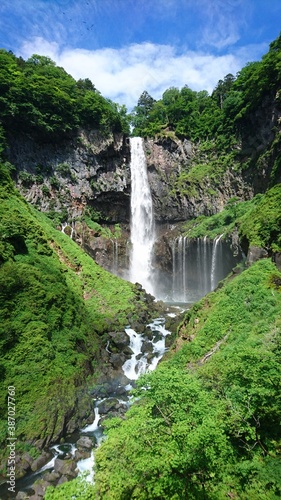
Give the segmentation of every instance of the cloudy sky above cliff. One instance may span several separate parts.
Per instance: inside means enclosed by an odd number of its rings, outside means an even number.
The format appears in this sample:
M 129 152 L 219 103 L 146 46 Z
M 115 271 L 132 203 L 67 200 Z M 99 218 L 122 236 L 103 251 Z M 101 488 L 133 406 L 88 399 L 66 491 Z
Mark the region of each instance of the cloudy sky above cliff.
M 146 90 L 157 100 L 165 90 L 172 86 L 180 87 L 187 85 L 194 90 L 213 90 L 219 80 L 229 73 L 235 74 L 248 62 L 260 59 L 267 52 L 269 44 L 280 34 L 281 0 L 5 0 L 1 0 L 0 11 L 0 46 L 26 59 L 35 53 L 49 56 L 75 78 L 90 78 L 103 95 L 130 108 L 135 105 L 141 93 Z

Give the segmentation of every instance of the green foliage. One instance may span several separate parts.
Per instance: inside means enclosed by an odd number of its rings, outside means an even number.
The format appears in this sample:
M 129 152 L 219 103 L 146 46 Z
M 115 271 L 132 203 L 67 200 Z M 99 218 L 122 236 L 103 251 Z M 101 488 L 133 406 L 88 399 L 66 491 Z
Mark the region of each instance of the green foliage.
M 214 135 L 221 122 L 221 111 L 214 99 L 210 97 L 206 91 L 194 92 L 186 86 L 180 90 L 174 87 L 169 89 L 164 92 L 161 100 L 155 101 L 146 91 L 141 95 L 137 105 L 134 109 L 132 116 L 132 123 L 134 127 L 133 134 L 142 136 L 167 135 L 170 131 L 174 131 L 179 138 L 186 137 L 193 140 L 205 139 L 209 136 Z
M 281 224 L 281 184 L 278 184 L 266 192 L 264 196 L 260 197 L 258 203 L 253 206 L 252 210 L 243 217 L 240 221 L 240 233 L 242 238 L 246 238 L 251 245 L 262 247 L 275 251 L 281 251 L 281 234 L 280 230 Z
M 0 196 L 0 342 L 2 384 L 0 394 L 1 409 L 0 418 L 0 440 L 2 444 L 6 442 L 6 387 L 12 385 L 16 387 L 17 407 L 17 444 L 20 451 L 23 442 L 34 443 L 38 440 L 44 442 L 59 438 L 63 431 L 66 414 L 71 415 L 77 402 L 77 388 L 86 385 L 86 377 L 93 374 L 98 362 L 97 354 L 103 334 L 114 328 L 121 328 L 128 323 L 127 317 L 135 312 L 134 286 L 110 274 L 100 267 L 67 236 L 51 227 L 48 217 L 28 205 L 15 190 L 9 176 L 8 165 L 0 164 L 1 183 Z M 6 448 L 3 444 L 3 453 Z
M 92 484 L 86 481 L 86 479 L 80 477 L 70 482 L 65 483 L 60 486 L 55 488 L 51 487 L 47 488 L 45 496 L 45 500 L 64 500 L 68 499 L 77 500 L 91 500 L 95 497 L 94 492 L 94 488 Z
M 246 214 L 249 214 L 259 201 L 263 195 L 257 195 L 254 199 L 242 202 L 237 198 L 230 199 L 222 211 L 212 216 L 200 216 L 185 223 L 184 230 L 186 235 L 192 238 L 202 237 L 206 236 L 211 239 L 213 239 L 217 236 L 223 234 L 226 236 L 232 233 L 236 227 L 239 227 L 241 218 Z
M 201 216 L 185 223 L 184 228 L 185 234 L 190 237 L 202 237 L 206 236 L 212 239 L 221 234 L 225 236 L 230 235 L 237 228 L 240 239 L 245 247 L 250 245 L 268 249 L 275 252 L 281 250 L 281 237 L 280 233 L 281 219 L 281 184 L 277 184 L 263 195 L 259 194 L 255 196 L 252 200 L 241 202 L 236 198 L 230 199 L 226 205 L 225 209 L 211 217 Z
M 174 195 L 178 193 L 183 196 L 192 197 L 196 199 L 202 199 L 202 193 L 207 194 L 211 197 L 217 195 L 217 190 L 225 174 L 225 172 L 231 168 L 235 168 L 237 164 L 234 152 L 229 152 L 222 155 L 218 154 L 216 141 L 203 141 L 196 147 L 196 152 L 189 164 L 183 167 L 175 180 L 173 187 L 170 193 Z
M 124 419 L 113 419 L 107 423 L 107 438 L 96 453 L 95 489 L 97 498 L 112 499 L 192 499 L 257 498 L 261 499 L 278 498 L 281 493 L 280 447 L 281 443 L 280 423 L 280 330 L 281 298 L 280 289 L 273 291 L 269 283 L 274 275 L 274 282 L 281 275 L 270 261 L 263 260 L 257 263 L 216 292 L 209 295 L 189 311 L 179 329 L 179 336 L 175 352 L 171 352 L 154 372 L 141 378 L 135 393 L 137 400 Z
M 79 127 L 89 127 L 99 129 L 106 133 L 111 131 L 128 133 L 129 129 L 125 106 L 120 106 L 101 96 L 89 79 L 76 81 L 61 68 L 57 66 L 49 57 L 34 55 L 26 61 L 15 56 L 10 52 L 0 49 L 0 118 L 3 128 L 0 129 L 0 151 L 3 147 L 3 129 L 8 132 L 28 132 L 40 139 L 57 141 L 71 133 L 77 131 Z

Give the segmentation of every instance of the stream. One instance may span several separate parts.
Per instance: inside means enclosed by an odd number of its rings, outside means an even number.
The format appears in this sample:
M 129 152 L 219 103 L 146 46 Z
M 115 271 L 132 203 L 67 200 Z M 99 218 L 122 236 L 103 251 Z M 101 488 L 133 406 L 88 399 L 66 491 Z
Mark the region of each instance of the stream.
M 153 371 L 167 350 L 166 338 L 172 333 L 165 328 L 165 317 L 158 317 L 146 326 L 144 333 L 138 333 L 129 326 L 124 329 L 129 338 L 129 347 L 131 354 L 121 367 L 116 378 L 110 378 L 93 393 L 94 421 L 68 438 L 66 442 L 53 445 L 48 450 L 50 454 L 49 459 L 38 471 L 30 473 L 23 478 L 17 480 L 17 499 L 26 498 L 35 494 L 38 499 L 43 497 L 40 493 L 40 488 L 33 484 L 40 479 L 51 484 L 66 482 L 66 475 L 68 480 L 78 475 L 84 474 L 89 482 L 94 480 L 94 473 L 93 469 L 96 449 L 105 437 L 103 433 L 103 420 L 108 417 L 124 414 L 130 406 L 132 397 L 130 392 L 138 378 L 146 372 Z M 1 499 L 16 498 L 7 496 L 7 488 L 1 485 L 0 490 Z M 64 476 L 64 464 L 66 459 L 71 459 L 72 466 Z M 167 307 L 167 314 L 173 318 L 176 314 Z M 182 309 L 173 307 L 180 313 Z M 106 349 L 110 354 L 110 345 Z

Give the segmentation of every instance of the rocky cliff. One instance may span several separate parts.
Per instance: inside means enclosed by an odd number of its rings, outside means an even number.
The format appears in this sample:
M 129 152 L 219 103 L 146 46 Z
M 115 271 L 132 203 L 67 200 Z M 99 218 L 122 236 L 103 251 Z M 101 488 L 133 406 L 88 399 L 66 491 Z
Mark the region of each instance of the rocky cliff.
M 86 208 L 90 209 L 89 214 L 98 215 L 99 221 L 107 224 L 122 223 L 128 224 L 130 220 L 130 152 L 128 139 L 123 134 L 116 134 L 105 137 L 95 131 L 87 132 L 81 130 L 77 138 L 57 145 L 50 143 L 40 144 L 24 136 L 11 139 L 8 154 L 9 160 L 16 168 L 17 172 L 16 180 L 18 188 L 28 201 L 44 212 L 56 212 L 69 221 L 75 221 L 84 214 Z M 243 180 L 242 176 L 228 169 L 224 173 L 218 186 L 214 186 L 211 179 L 207 177 L 198 183 L 195 193 L 178 187 L 178 181 L 182 172 L 191 169 L 196 161 L 198 147 L 186 140 L 181 141 L 175 137 L 156 140 L 148 139 L 144 141 L 149 176 L 154 206 L 155 219 L 158 223 L 183 221 L 202 214 L 210 215 L 221 210 L 229 198 L 236 196 L 241 199 L 246 199 L 252 196 L 251 186 Z
M 167 222 L 171 223 L 188 220 L 201 215 L 211 215 L 222 210 L 228 200 L 233 197 L 238 197 L 241 201 L 253 197 L 253 190 L 250 184 L 243 179 L 242 175 L 234 171 L 231 167 L 225 169 L 217 179 L 213 179 L 207 170 L 201 177 L 193 175 L 194 167 L 197 163 L 208 165 L 208 157 L 201 158 L 200 147 L 187 140 L 181 141 L 174 137 L 172 138 L 162 138 L 158 140 L 146 140 L 145 145 L 150 184 L 154 203 L 155 217 L 157 222 Z
M 80 130 L 79 135 L 60 143 L 39 143 L 26 136 L 9 137 L 8 159 L 17 168 L 15 177 L 18 188 L 28 201 L 44 212 L 48 212 L 57 224 L 69 223 L 71 227 L 64 229 L 70 233 L 74 230 L 74 238 L 101 265 L 119 274 L 128 266 L 127 244 L 129 237 L 130 209 L 130 153 L 129 138 L 121 134 L 110 134 L 106 136 L 96 131 Z M 241 131 L 241 140 L 227 156 L 218 153 L 215 149 L 215 144 L 211 139 L 207 146 L 193 143 L 187 139 L 181 140 L 169 131 L 158 138 L 144 140 L 148 171 L 159 238 L 156 245 L 160 260 L 165 259 L 161 248 L 167 250 L 167 244 L 161 240 L 163 234 L 170 233 L 172 225 L 175 235 L 179 223 L 201 215 L 211 215 L 221 211 L 229 199 L 234 197 L 240 201 L 251 199 L 256 193 L 265 191 L 270 184 L 280 180 L 280 131 L 281 125 L 280 98 L 278 94 L 266 97 L 260 108 L 250 115 L 248 126 Z M 116 243 L 118 243 L 118 262 L 114 262 Z M 116 223 L 121 224 L 121 231 L 115 232 Z M 100 224 L 111 231 L 100 231 Z
M 8 154 L 9 161 L 16 167 L 16 179 L 18 188 L 28 201 L 44 212 L 63 212 L 66 220 L 74 220 L 82 216 L 87 206 L 100 213 L 101 220 L 113 222 L 127 222 L 129 218 L 129 188 L 130 182 L 129 159 L 129 146 L 123 134 L 112 134 L 105 136 L 98 132 L 81 130 L 79 134 L 71 139 L 60 143 L 38 143 L 29 137 L 23 136 L 10 138 Z

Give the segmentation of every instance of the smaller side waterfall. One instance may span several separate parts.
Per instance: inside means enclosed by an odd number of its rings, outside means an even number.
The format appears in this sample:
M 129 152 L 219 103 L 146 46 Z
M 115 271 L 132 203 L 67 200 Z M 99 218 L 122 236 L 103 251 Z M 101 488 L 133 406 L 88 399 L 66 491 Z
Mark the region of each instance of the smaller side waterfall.
M 219 262 L 218 263 L 218 259 L 219 247 L 221 251 L 221 245 L 219 245 L 220 241 L 223 236 L 223 234 L 219 236 L 218 236 L 214 239 L 213 246 L 212 254 L 211 273 L 211 290 L 215 290 L 214 289 L 217 283 L 216 276 L 216 267 Z
M 63 224 L 62 222 L 62 227 L 61 232 L 63 232 L 63 233 L 68 235 L 71 239 L 73 239 L 74 233 L 74 229 L 73 224 L 70 225 L 69 223 L 65 222 Z M 70 230 L 69 232 L 69 229 L 66 233 L 65 230 L 67 228 L 71 229 Z
M 118 242 L 115 238 L 111 240 L 112 244 L 112 265 L 111 269 L 112 273 L 117 275 L 118 273 Z
M 89 425 L 82 429 L 82 432 L 93 432 L 97 430 L 98 429 L 98 425 L 100 418 L 98 405 L 94 408 L 95 416 L 93 423 Z
M 238 255 L 234 256 L 229 243 L 225 242 L 222 234 L 211 240 L 205 236 L 204 238 L 190 239 L 185 236 L 180 236 L 173 240 L 170 244 L 172 260 L 172 293 L 169 295 L 174 302 L 194 302 L 216 288 L 218 282 L 226 276 L 237 263 L 240 259 Z

